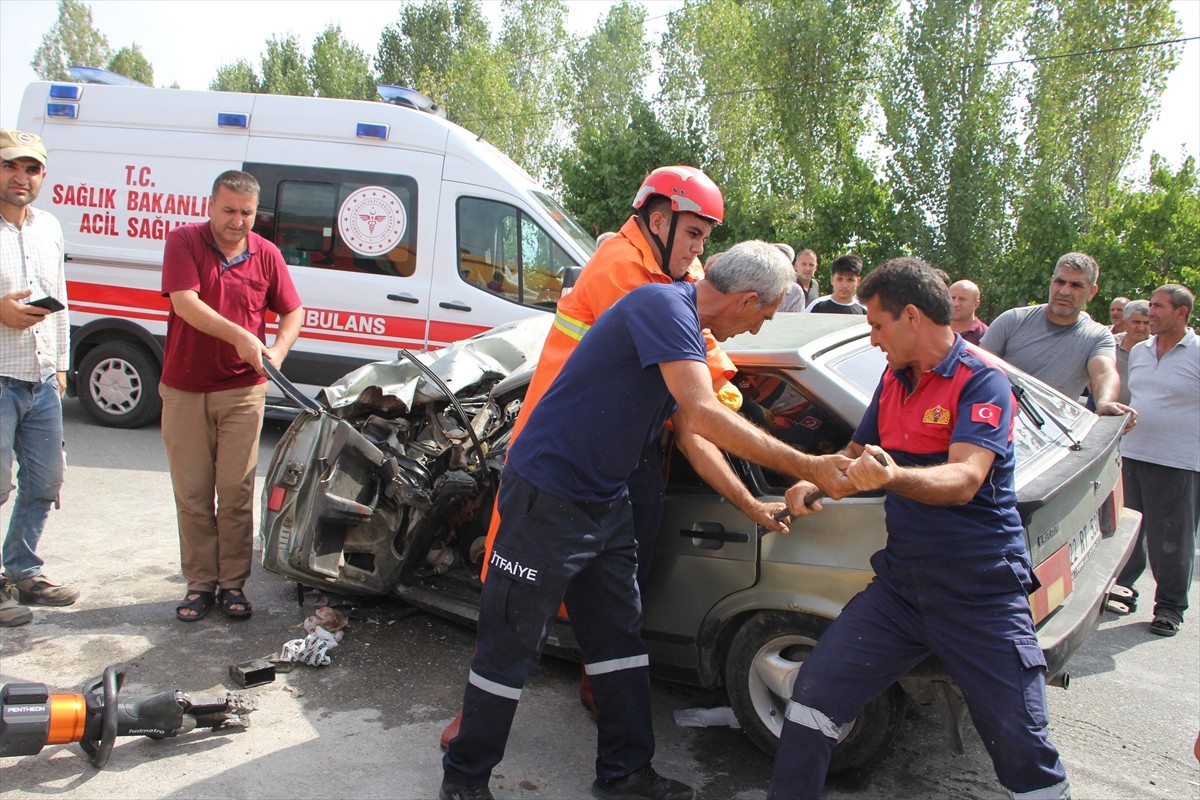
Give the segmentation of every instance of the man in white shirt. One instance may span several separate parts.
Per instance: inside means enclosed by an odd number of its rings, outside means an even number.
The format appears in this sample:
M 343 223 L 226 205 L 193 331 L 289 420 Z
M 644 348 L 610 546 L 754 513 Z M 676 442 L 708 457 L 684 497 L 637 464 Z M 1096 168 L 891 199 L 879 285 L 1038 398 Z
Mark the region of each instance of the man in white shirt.
M 1193 293 L 1179 284 L 1167 284 L 1154 291 L 1149 304 L 1151 338 L 1132 347 L 1129 358 L 1129 380 L 1133 405 L 1142 411 L 1139 424 L 1123 438 L 1122 451 L 1125 505 L 1144 514 L 1138 544 L 1116 583 L 1132 589 L 1148 563 L 1157 586 L 1150 632 L 1162 636 L 1174 636 L 1182 624 L 1192 578 L 1200 516 L 1200 341 L 1187 324 L 1195 303 Z

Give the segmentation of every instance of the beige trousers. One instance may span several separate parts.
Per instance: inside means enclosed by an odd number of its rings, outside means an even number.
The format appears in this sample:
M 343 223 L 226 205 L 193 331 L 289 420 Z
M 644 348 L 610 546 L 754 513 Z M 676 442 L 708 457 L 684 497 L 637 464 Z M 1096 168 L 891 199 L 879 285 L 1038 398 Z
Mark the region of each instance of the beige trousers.
M 159 390 L 163 401 L 162 430 L 176 504 L 180 542 L 182 571 L 189 591 L 242 588 L 250 575 L 253 555 L 253 493 L 267 384 L 207 393 L 185 392 L 160 383 Z

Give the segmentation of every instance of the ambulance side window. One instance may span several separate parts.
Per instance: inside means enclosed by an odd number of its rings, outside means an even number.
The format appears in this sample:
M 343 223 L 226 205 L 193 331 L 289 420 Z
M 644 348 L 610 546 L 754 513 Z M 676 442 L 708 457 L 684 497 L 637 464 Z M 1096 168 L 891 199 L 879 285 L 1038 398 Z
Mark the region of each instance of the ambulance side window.
M 408 176 L 278 165 L 246 164 L 244 168 L 259 180 L 261 192 L 255 231 L 274 242 L 280 249 L 288 265 L 392 276 L 402 278 L 413 276 L 416 268 L 416 226 L 417 192 L 415 180 Z
M 515 206 L 491 200 L 463 197 L 457 203 L 458 265 L 460 279 L 518 304 L 554 308 L 562 291 L 562 276 L 566 267 L 574 264 L 565 251 L 534 221 Z

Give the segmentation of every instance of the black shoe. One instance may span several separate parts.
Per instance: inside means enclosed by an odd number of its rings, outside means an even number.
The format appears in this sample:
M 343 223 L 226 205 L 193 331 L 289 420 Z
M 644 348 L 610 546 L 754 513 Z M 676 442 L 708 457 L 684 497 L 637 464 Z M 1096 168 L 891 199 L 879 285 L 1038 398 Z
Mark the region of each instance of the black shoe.
M 495 800 L 487 786 L 470 786 L 443 781 L 439 794 L 439 800 Z
M 626 776 L 610 780 L 597 780 L 593 783 L 592 795 L 600 800 L 691 800 L 695 795 L 693 788 L 678 781 L 662 777 L 648 763 L 645 767 Z

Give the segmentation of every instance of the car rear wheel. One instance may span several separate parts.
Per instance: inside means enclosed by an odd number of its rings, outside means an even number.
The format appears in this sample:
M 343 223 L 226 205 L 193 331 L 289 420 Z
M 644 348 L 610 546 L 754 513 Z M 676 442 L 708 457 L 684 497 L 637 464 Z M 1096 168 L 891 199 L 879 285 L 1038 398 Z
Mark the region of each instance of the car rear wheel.
M 121 428 L 139 428 L 157 419 L 161 410 L 161 399 L 158 392 L 160 372 L 156 359 L 141 346 L 127 341 L 110 341 L 99 344 L 89 351 L 80 364 L 77 380 L 77 393 L 84 407 L 96 421 L 105 426 Z
M 830 621 L 799 614 L 780 612 L 763 612 L 753 617 L 742 626 L 733 639 L 726 662 L 726 683 L 731 705 L 740 724 L 754 743 L 769 755 L 775 755 L 786 709 L 799 669 Z M 875 759 L 892 743 L 903 721 L 907 696 L 897 684 L 867 704 L 857 719 L 844 726 L 841 738 L 833 751 L 829 772 L 834 773 L 861 766 Z

